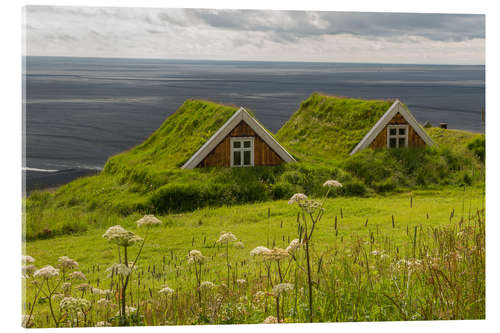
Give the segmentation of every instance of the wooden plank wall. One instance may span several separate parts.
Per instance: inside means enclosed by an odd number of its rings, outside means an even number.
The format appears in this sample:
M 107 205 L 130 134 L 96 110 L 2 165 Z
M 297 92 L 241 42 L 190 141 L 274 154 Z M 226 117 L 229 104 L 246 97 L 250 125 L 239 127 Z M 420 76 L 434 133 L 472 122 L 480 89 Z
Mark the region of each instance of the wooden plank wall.
M 416 133 L 412 126 L 409 126 L 408 133 L 408 147 L 415 148 L 424 147 L 425 143 L 421 137 Z M 387 125 L 371 143 L 370 147 L 374 149 L 379 148 L 387 148 Z M 402 115 L 398 112 L 388 124 L 389 125 L 401 125 L 408 124 Z
M 231 137 L 254 137 L 254 165 L 258 166 L 267 165 L 278 165 L 284 162 L 246 123 L 242 121 L 222 140 L 220 144 L 199 163 L 198 167 L 204 167 L 217 166 L 230 167 L 230 151 L 231 153 L 230 140 Z

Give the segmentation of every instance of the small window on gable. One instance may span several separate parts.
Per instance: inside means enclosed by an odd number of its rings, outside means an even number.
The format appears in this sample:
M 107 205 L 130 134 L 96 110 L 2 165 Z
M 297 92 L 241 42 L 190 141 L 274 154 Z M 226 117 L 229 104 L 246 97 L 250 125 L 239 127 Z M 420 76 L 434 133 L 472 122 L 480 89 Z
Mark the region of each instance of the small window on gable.
M 231 167 L 246 167 L 254 165 L 254 137 L 231 137 Z
M 408 125 L 389 125 L 387 128 L 387 148 L 401 148 L 408 147 Z

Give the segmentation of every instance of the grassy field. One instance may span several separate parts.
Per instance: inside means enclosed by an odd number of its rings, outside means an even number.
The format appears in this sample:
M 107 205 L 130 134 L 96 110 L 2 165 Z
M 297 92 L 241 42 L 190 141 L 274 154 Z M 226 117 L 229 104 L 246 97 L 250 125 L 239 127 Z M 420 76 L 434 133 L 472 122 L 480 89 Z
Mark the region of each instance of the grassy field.
M 87 281 L 72 281 L 66 273 L 49 279 L 41 289 L 54 288 L 51 313 L 47 296 L 41 292 L 33 309 L 34 315 L 26 326 L 41 327 L 69 326 L 119 325 L 140 325 L 258 323 L 268 321 L 296 322 L 321 321 L 423 320 L 436 319 L 480 319 L 485 317 L 484 224 L 484 190 L 479 187 L 450 187 L 437 191 L 421 191 L 363 198 L 331 197 L 324 202 L 324 214 L 308 244 L 310 248 L 306 251 L 304 245 L 296 252 L 279 260 L 266 260 L 249 252 L 257 246 L 287 248 L 291 241 L 303 235 L 304 220 L 298 218 L 299 208 L 282 200 L 237 206 L 199 209 L 193 212 L 158 216 L 164 224 L 149 230 L 134 224 L 142 215 L 136 214 L 90 225 L 85 233 L 25 242 L 25 254 L 35 257 L 37 269 L 49 264 L 57 267 L 58 257 L 67 256 L 77 261 Z M 128 316 L 117 316 L 120 300 L 119 277 L 110 278 L 105 270 L 118 260 L 117 247 L 102 237 L 110 224 L 119 224 L 145 239 L 135 270 L 131 273 L 125 301 L 130 308 Z M 43 278 L 26 277 L 25 313 L 29 313 Z M 60 306 L 61 297 L 70 296 L 88 300 L 88 304 L 74 311 Z M 207 261 L 200 266 L 188 264 L 187 255 L 193 249 L 201 250 Z M 217 243 L 221 232 L 232 232 L 241 242 Z M 95 288 L 113 290 L 107 296 L 98 295 L 81 282 Z M 141 249 L 140 243 L 128 248 L 130 262 Z M 62 282 L 70 282 L 70 290 L 62 291 Z M 276 286 L 284 283 L 284 292 L 276 291 Z M 174 291 L 159 293 L 166 286 Z M 310 265 L 306 265 L 308 251 L 310 255 Z M 310 298 L 314 301 L 310 312 Z

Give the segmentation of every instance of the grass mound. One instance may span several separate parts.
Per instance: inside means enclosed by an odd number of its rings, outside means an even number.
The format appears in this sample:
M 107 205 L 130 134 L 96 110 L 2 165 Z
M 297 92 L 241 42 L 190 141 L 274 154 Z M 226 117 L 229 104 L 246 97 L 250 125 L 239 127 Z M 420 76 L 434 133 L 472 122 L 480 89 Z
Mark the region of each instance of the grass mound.
M 205 101 L 188 100 L 153 133 L 146 141 L 130 150 L 110 158 L 102 172 L 95 176 L 80 178 L 52 192 L 35 191 L 25 200 L 26 208 L 24 237 L 29 240 L 81 232 L 91 227 L 104 227 L 112 225 L 125 216 L 147 213 L 164 214 L 191 211 L 202 207 L 241 204 L 289 198 L 294 193 L 301 192 L 313 197 L 322 195 L 322 183 L 328 179 L 336 179 L 345 184 L 342 188 L 332 192 L 330 196 L 368 196 L 378 193 L 469 184 L 481 184 L 484 179 L 484 136 L 463 131 L 445 130 L 434 128 L 426 129 L 438 146 L 423 149 L 365 150 L 352 156 L 348 155 L 351 150 L 390 106 L 392 101 L 367 101 L 314 94 L 303 102 L 298 110 L 276 135 L 280 143 L 300 161 L 273 167 L 235 168 L 203 168 L 183 171 L 180 166 L 214 134 L 238 108 Z

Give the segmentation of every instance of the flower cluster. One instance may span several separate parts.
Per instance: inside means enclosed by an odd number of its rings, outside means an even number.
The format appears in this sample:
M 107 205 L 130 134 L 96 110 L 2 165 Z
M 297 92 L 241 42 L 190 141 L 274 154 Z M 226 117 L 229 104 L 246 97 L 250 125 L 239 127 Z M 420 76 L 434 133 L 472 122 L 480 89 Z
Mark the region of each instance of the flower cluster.
M 143 240 L 142 238 L 131 232 L 126 230 L 118 224 L 109 228 L 103 235 L 104 238 L 120 246 L 127 247 L 133 245 L 138 242 Z
M 160 290 L 159 291 L 160 294 L 169 295 L 173 293 L 174 291 L 173 289 L 168 287 L 169 286 L 166 286 Z
M 328 180 L 322 185 L 325 187 L 334 188 L 338 187 L 342 187 L 343 185 L 339 182 L 336 180 Z
M 78 268 L 78 263 L 74 260 L 66 256 L 62 256 L 58 258 L 58 264 L 63 270 L 64 271 L 66 269 L 71 269 Z
M 202 255 L 202 253 L 198 250 L 191 250 L 188 255 L 188 263 L 190 264 L 197 263 L 201 264 L 205 262 L 206 258 L 206 257 Z
M 82 281 L 86 280 L 86 276 L 80 271 L 76 271 L 69 274 L 70 279 L 75 280 L 82 280 Z
M 217 243 L 233 242 L 237 240 L 236 236 L 230 232 L 224 233 L 226 232 L 222 232 L 218 240 L 217 239 Z
M 111 323 L 110 323 L 106 321 L 100 321 L 96 323 L 95 327 L 108 327 L 112 326 Z
M 105 298 L 103 298 L 99 299 L 96 303 L 98 303 L 96 304 L 105 308 L 109 307 L 111 305 L 111 301 Z
M 251 251 L 250 250 L 250 255 L 253 256 L 261 256 L 265 254 L 267 254 L 271 252 L 271 250 L 263 246 L 258 246 Z
M 203 289 L 211 289 L 215 287 L 215 284 L 209 281 L 203 281 L 202 283 L 201 281 L 200 288 Z
M 244 243 L 240 241 L 239 241 L 235 243 L 234 246 L 239 249 L 243 249 L 244 247 Z
M 150 214 L 148 215 L 146 215 L 137 221 L 136 222 L 137 226 L 148 226 L 146 227 L 154 226 L 162 224 L 162 221 L 155 217 L 154 215 Z
M 287 283 L 282 283 L 275 285 L 273 289 L 272 288 L 272 293 L 276 296 L 278 296 L 289 291 L 293 290 L 294 286 L 293 284 Z
M 295 193 L 288 202 L 288 204 L 299 203 L 303 201 L 307 200 L 308 197 L 305 194 L 301 193 Z
M 267 253 L 265 253 L 263 254 L 264 258 L 268 260 L 272 260 L 279 261 L 289 257 L 289 253 L 284 249 L 275 247 Z
M 247 280 L 245 279 L 237 279 L 237 281 L 236 281 L 239 286 L 245 286 L 247 284 Z
M 107 296 L 112 294 L 113 292 L 112 290 L 108 289 L 106 289 L 92 288 L 92 293 L 96 295 L 100 295 Z
M 89 309 L 91 305 L 91 303 L 87 300 L 82 298 L 66 297 L 61 300 L 60 305 L 61 310 L 62 310 L 68 313 L 75 313 L 79 311 L 85 311 Z
M 32 276 L 34 271 L 36 270 L 36 266 L 34 265 L 23 265 L 22 268 L 22 273 L 23 277 L 27 277 Z
M 39 277 L 47 279 L 58 276 L 59 275 L 59 271 L 60 270 L 56 269 L 50 265 L 48 265 L 35 271 L 33 275 L 35 277 Z
M 300 248 L 302 244 L 301 243 L 299 239 L 295 239 L 291 241 L 289 245 L 286 249 L 286 251 L 290 254 L 292 254 Z
M 23 254 L 22 259 L 22 263 L 28 264 L 29 263 L 34 263 L 35 261 L 36 260 L 32 257 L 27 255 L 25 257 Z
M 278 321 L 276 317 L 272 316 L 268 316 L 263 322 L 265 324 L 274 324 L 278 323 Z
M 127 266 L 123 264 L 114 263 L 113 265 L 112 265 L 108 268 L 106 270 L 109 274 L 108 273 L 108 277 L 111 277 L 113 275 L 118 275 L 127 276 L 131 273 L 131 269 Z

